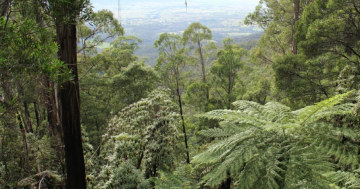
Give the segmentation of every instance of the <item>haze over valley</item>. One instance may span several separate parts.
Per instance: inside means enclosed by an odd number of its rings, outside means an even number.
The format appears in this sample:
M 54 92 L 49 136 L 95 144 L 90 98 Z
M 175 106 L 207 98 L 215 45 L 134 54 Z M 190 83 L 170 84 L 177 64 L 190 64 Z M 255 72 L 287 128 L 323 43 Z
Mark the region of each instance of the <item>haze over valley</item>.
M 252 38 L 259 38 L 262 29 L 256 26 L 248 26 L 241 23 L 248 13 L 253 12 L 258 1 L 252 1 L 248 0 L 238 1 L 231 0 L 219 1 L 191 0 L 187 1 L 187 9 L 183 0 L 154 0 L 148 1 L 140 0 L 128 1 L 123 0 L 119 3 L 121 4 L 120 17 L 118 14 L 118 1 L 114 0 L 106 1 L 92 0 L 95 11 L 103 9 L 107 9 L 113 12 L 115 17 L 120 19 L 125 31 L 125 35 L 133 35 L 143 40 L 143 41 L 136 53 L 140 58 L 147 57 L 147 64 L 154 65 L 158 52 L 153 47 L 154 41 L 157 40 L 161 33 L 170 32 L 176 33 L 181 35 L 184 30 L 193 22 L 199 22 L 211 29 L 213 36 L 213 40 L 220 45 L 224 38 L 230 37 L 237 41 L 252 34 L 257 34 Z M 106 43 L 99 48 L 109 47 L 109 43 Z

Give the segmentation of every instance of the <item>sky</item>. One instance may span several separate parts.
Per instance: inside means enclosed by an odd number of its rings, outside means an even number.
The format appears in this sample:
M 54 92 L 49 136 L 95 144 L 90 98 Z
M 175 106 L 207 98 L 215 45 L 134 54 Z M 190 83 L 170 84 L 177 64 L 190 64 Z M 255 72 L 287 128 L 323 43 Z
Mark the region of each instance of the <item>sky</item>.
M 237 7 L 241 8 L 243 7 L 248 9 L 251 8 L 255 9 L 255 7 L 258 3 L 258 0 L 187 0 L 188 9 L 191 10 L 192 7 L 197 8 L 200 6 L 205 7 L 212 9 L 216 9 L 216 8 L 220 9 L 228 7 Z M 121 10 L 126 11 L 127 7 L 134 6 L 141 8 L 146 8 L 146 6 L 150 4 L 154 5 L 158 5 L 160 7 L 172 7 L 174 8 L 185 7 L 185 0 L 120 0 Z M 103 9 L 107 9 L 113 12 L 115 17 L 118 17 L 118 0 L 90 0 L 94 7 L 94 10 L 97 11 Z M 142 5 L 144 7 L 138 7 Z

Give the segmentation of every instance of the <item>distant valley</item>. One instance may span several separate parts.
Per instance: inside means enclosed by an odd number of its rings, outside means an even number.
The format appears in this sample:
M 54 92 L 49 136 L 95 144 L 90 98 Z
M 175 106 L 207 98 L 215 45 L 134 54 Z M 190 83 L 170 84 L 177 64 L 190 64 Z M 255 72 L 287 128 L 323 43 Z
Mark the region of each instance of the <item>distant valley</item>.
M 94 7 L 98 9 L 108 9 L 112 11 L 115 17 L 120 18 L 126 35 L 133 35 L 143 40 L 143 43 L 139 46 L 142 48 L 135 52 L 141 58 L 147 58 L 146 62 L 151 65 L 155 64 L 157 56 L 157 50 L 153 48 L 154 41 L 157 40 L 160 34 L 166 32 L 173 32 L 181 35 L 184 30 L 193 22 L 199 22 L 212 30 L 213 34 L 213 40 L 220 44 L 224 38 L 230 37 L 237 41 L 245 42 L 243 39 L 255 39 L 260 37 L 259 33 L 263 30 L 256 26 L 248 26 L 241 24 L 246 15 L 254 11 L 257 2 L 251 1 L 237 1 L 229 0 L 228 3 L 212 1 L 189 1 L 186 8 L 184 1 L 166 1 L 162 0 L 146 1 L 137 0 L 133 1 L 121 1 L 121 13 L 119 17 L 118 12 L 118 1 L 114 0 L 105 3 L 98 0 L 93 0 Z M 109 44 L 105 44 L 99 48 L 107 47 Z M 249 38 L 245 37 L 250 35 L 254 36 Z

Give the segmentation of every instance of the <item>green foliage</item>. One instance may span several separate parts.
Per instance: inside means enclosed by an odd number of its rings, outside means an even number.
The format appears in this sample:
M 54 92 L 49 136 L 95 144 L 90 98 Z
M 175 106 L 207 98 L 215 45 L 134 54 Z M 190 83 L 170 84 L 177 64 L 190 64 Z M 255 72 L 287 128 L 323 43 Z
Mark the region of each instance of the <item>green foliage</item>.
M 0 28 L 2 28 L 1 32 L 3 37 L 0 47 L 1 50 L 0 55 L 0 69 L 4 77 L 2 77 L 2 81 L 12 79 L 18 79 L 25 74 L 30 74 L 33 76 L 38 76 L 38 74 L 46 75 L 57 81 L 59 78 L 63 80 L 70 78 L 70 74 L 64 65 L 53 56 L 57 50 L 57 44 L 51 39 L 54 37 L 52 32 L 43 27 L 39 27 L 34 20 L 30 19 L 24 20 L 17 22 L 7 22 L 4 17 L 0 17 Z M 64 72 L 60 73 L 61 69 Z
M 83 117 L 82 122 L 89 134 L 91 143 L 95 146 L 99 145 L 105 127 L 112 116 L 126 106 L 131 104 L 145 97 L 155 88 L 158 80 L 158 75 L 151 67 L 147 66 L 142 62 L 134 62 L 137 58 L 133 53 L 138 46 L 137 42 L 141 41 L 138 38 L 131 36 L 125 37 L 121 36 L 114 40 L 108 49 L 104 49 L 101 53 L 93 57 L 89 57 L 85 60 L 90 64 L 80 70 L 84 76 L 80 81 L 82 104 L 82 113 Z
M 106 162 L 103 166 L 100 174 L 97 178 L 99 182 L 98 186 L 104 188 L 109 188 L 114 182 L 108 179 L 113 177 L 115 167 L 119 167 L 121 163 L 127 160 L 144 172 L 146 178 L 154 177 L 158 175 L 159 170 L 169 171 L 173 169 L 177 158 L 174 153 L 179 149 L 179 140 L 180 134 L 178 130 L 179 116 L 177 112 L 177 106 L 172 102 L 167 93 L 163 90 L 158 89 L 149 94 L 149 96 L 125 108 L 116 116 L 111 120 L 108 131 L 103 137 L 104 142 L 103 157 Z
M 113 93 L 117 93 L 119 98 L 122 102 L 121 104 L 129 105 L 138 101 L 142 98 L 146 97 L 152 90 L 154 90 L 157 84 L 159 77 L 153 68 L 144 64 L 144 62 L 134 62 L 127 66 L 121 69 L 119 74 L 114 76 L 112 79 L 111 86 Z
M 215 109 L 216 108 L 211 108 L 211 105 L 209 105 L 206 99 L 206 92 L 208 88 L 208 85 L 199 80 L 197 81 L 192 81 L 186 88 L 186 94 L 183 96 L 186 98 L 184 98 L 190 107 L 192 105 L 194 108 L 195 109 L 199 112 L 203 111 L 209 108 L 211 109 Z
M 207 104 L 209 100 L 210 96 L 209 88 L 208 79 L 206 79 L 208 71 L 207 70 L 207 64 L 211 61 L 213 56 L 212 52 L 216 49 L 214 42 L 211 42 L 212 37 L 212 33 L 210 29 L 203 25 L 198 22 L 194 22 L 184 32 L 182 37 L 183 43 L 189 45 L 189 52 L 192 52 L 192 55 L 188 55 L 191 61 L 198 63 L 201 69 L 201 81 L 205 84 L 201 87 L 206 91 L 199 91 L 200 93 L 193 94 L 195 95 L 205 94 L 205 101 L 199 104 L 203 103 Z M 203 109 L 208 107 L 199 107 Z
M 293 1 L 263 0 L 261 0 L 253 13 L 250 13 L 245 19 L 244 23 L 248 25 L 251 24 L 257 24 L 266 31 L 261 37 L 259 41 L 259 49 L 264 57 L 258 57 L 267 62 L 271 62 L 274 57 L 273 56 L 277 54 L 285 54 L 291 52 L 291 31 L 293 20 Z
M 318 42 L 323 40 L 321 36 L 324 36 L 324 40 L 328 36 L 335 42 L 338 34 L 331 27 L 338 27 L 334 24 L 329 27 L 329 31 L 322 26 L 328 15 L 323 14 L 336 7 L 334 7 L 329 10 L 325 7 L 326 1 L 289 1 L 261 0 L 255 11 L 247 16 L 245 20 L 245 24 L 257 24 L 265 30 L 265 32 L 259 41 L 259 46 L 252 49 L 252 56 L 255 62 L 272 65 L 274 72 L 275 79 L 271 78 L 269 81 L 275 81 L 275 86 L 270 93 L 274 95 L 275 99 L 295 109 L 314 103 L 318 102 L 335 94 L 336 85 L 334 84 L 340 72 L 344 66 L 344 61 L 341 60 L 331 52 L 331 47 L 328 52 L 325 50 L 328 45 L 332 47 L 332 43 L 324 43 Z M 299 2 L 299 12 L 296 12 L 294 8 L 295 2 Z M 251 97 L 245 96 L 246 99 L 260 101 Z M 293 52 L 295 47 L 299 46 L 297 51 Z M 313 23 L 313 29 L 308 29 Z M 298 14 L 299 19 L 293 17 Z M 318 7 L 319 3 L 323 5 Z M 309 44 L 318 44 L 313 46 Z M 327 33 L 331 33 L 330 37 Z M 335 47 L 335 51 L 339 48 Z
M 211 40 L 212 38 L 212 33 L 210 29 L 205 26 L 202 25 L 198 22 L 194 22 L 196 23 L 193 23 L 184 31 L 183 36 L 184 41 L 187 42 L 191 43 L 198 48 L 203 48 L 200 46 L 200 42 L 202 42 L 205 40 Z
M 24 179 L 19 182 L 18 181 L 18 186 L 23 187 L 28 186 L 38 188 L 48 188 L 59 187 L 61 183 L 62 178 L 55 172 L 51 171 L 43 171 L 32 176 Z
M 121 36 L 124 34 L 124 30 L 121 26 L 117 19 L 115 19 L 112 12 L 108 10 L 101 10 L 91 14 L 89 19 L 90 19 L 88 23 L 91 27 L 86 26 L 85 24 L 79 25 L 77 27 L 78 32 L 77 33 L 78 40 L 81 42 L 81 46 L 78 50 L 78 53 L 86 50 L 87 54 L 88 53 L 96 54 L 96 47 L 100 45 L 107 40 L 113 38 L 117 36 Z
M 136 55 L 134 55 L 135 50 L 139 48 L 138 44 L 142 42 L 142 40 L 134 36 L 121 36 L 116 39 L 110 43 L 110 44 L 112 48 L 104 49 L 104 52 L 103 52 L 106 57 L 104 58 L 111 58 L 110 61 L 104 61 L 104 66 L 105 68 L 108 72 L 108 74 L 114 73 L 115 71 L 119 71 L 122 67 L 126 67 L 128 65 L 132 62 L 138 59 Z
M 196 189 L 198 188 L 200 184 L 194 175 L 194 171 L 190 164 L 185 166 L 178 167 L 177 170 L 172 173 L 169 173 L 161 171 L 160 174 L 160 178 L 155 178 L 155 188 L 158 189 Z
M 160 75 L 163 85 L 170 89 L 171 89 L 172 93 L 176 98 L 182 95 L 182 91 L 184 88 L 184 82 L 185 74 L 184 76 L 185 66 L 187 62 L 186 49 L 182 42 L 181 37 L 175 34 L 162 33 L 159 38 L 154 44 L 155 48 L 158 48 L 159 51 L 159 55 L 155 69 Z
M 337 86 L 336 90 L 341 93 L 353 89 L 358 89 L 358 85 L 356 84 L 359 80 L 358 75 L 359 71 L 358 67 L 359 63 L 359 43 L 360 38 L 357 34 L 359 25 L 360 15 L 358 10 L 359 2 L 351 0 L 315 0 L 307 5 L 303 12 L 302 16 L 296 24 L 297 34 L 296 32 L 295 38 L 299 45 L 299 49 L 303 52 L 307 59 L 316 63 L 313 65 L 320 67 L 326 66 L 323 74 L 324 75 L 331 72 L 335 72 L 335 77 L 339 77 L 337 81 L 333 76 L 326 78 L 330 81 L 336 81 Z M 320 69 L 316 67 L 311 67 L 307 70 Z M 331 88 L 335 88 L 334 84 Z M 329 67 L 330 64 L 330 69 L 325 69 Z
M 297 188 L 301 187 L 314 188 L 326 188 L 330 182 L 322 175 L 334 170 L 335 165 L 331 163 L 331 148 L 344 149 L 348 146 L 335 139 L 338 135 L 334 133 L 329 133 L 329 130 L 345 130 L 345 128 L 334 128 L 327 120 L 330 116 L 350 114 L 354 104 L 339 104 L 349 97 L 352 92 L 338 95 L 314 105 L 295 111 L 278 103 L 270 102 L 263 105 L 248 101 L 239 101 L 232 103 L 236 110 L 215 110 L 199 116 L 219 120 L 221 128 L 216 128 L 198 133 L 206 136 L 218 138 L 208 149 L 195 157 L 194 162 L 200 165 L 204 164 L 211 168 L 203 178 L 207 186 L 218 186 L 229 178 L 233 180 L 232 187 L 237 188 Z M 341 153 L 346 156 L 346 150 Z M 350 163 L 349 157 L 346 162 Z M 331 145 L 329 148 L 323 147 Z
M 60 104 L 57 95 L 62 83 L 73 79 L 70 71 L 57 57 L 58 45 L 54 41 L 55 26 L 77 24 L 79 79 L 83 130 L 82 136 L 88 187 L 99 188 L 216 188 L 231 184 L 230 188 L 360 188 L 359 161 L 360 126 L 358 117 L 360 102 L 355 109 L 356 115 L 352 114 L 355 107 L 352 89 L 359 88 L 359 25 L 360 21 L 359 2 L 354 0 L 323 0 L 301 1 L 298 22 L 294 16 L 294 1 L 261 0 L 255 11 L 247 16 L 244 24 L 257 24 L 265 30 L 259 41 L 249 41 L 236 46 L 231 39 L 225 39 L 221 48 L 212 41 L 212 31 L 199 23 L 193 23 L 184 31 L 183 36 L 167 33 L 161 34 L 154 45 L 160 52 L 155 69 L 147 66 L 134 54 L 142 40 L 134 36 L 122 36 L 125 30 L 108 9 L 93 13 L 88 0 L 11 1 L 1 1 L 1 11 L 9 3 L 10 8 L 0 20 L 0 95 L 6 97 L 0 99 L 0 188 L 30 187 L 35 188 L 51 188 L 64 186 L 64 154 L 61 138 Z M 185 165 L 182 129 L 189 139 L 188 155 L 195 155 L 193 163 Z M 198 116 L 203 119 L 198 120 L 192 115 L 209 110 L 213 111 Z M 294 38 L 299 48 L 298 53 L 292 52 Z M 96 49 L 105 42 L 110 42 L 110 48 Z M 155 89 L 159 85 L 165 86 L 171 90 Z M 249 58 L 248 52 L 240 47 L 251 49 Z M 227 110 L 214 110 L 226 106 Z M 180 129 L 180 117 L 183 123 Z
M 308 59 L 302 55 L 286 55 L 277 59 L 273 66 L 275 73 L 275 80 L 276 88 L 284 92 L 291 102 L 293 102 L 292 107 L 299 107 L 310 104 L 318 102 L 324 99 L 329 97 L 334 91 L 334 87 L 333 83 L 338 76 L 339 70 L 339 65 L 335 62 L 331 60 L 335 57 L 331 56 L 326 56 L 318 57 L 315 59 Z
M 218 50 L 216 55 L 218 59 L 212 62 L 211 73 L 215 75 L 214 80 L 215 85 L 218 85 L 218 91 L 220 90 L 224 91 L 222 96 L 227 108 L 230 108 L 230 104 L 234 101 L 236 96 L 233 93 L 233 89 L 236 83 L 236 79 L 238 78 L 238 73 L 242 68 L 244 63 L 243 60 L 246 55 L 247 55 L 247 51 L 234 45 L 234 42 L 229 38 L 223 40 L 224 49 Z
M 150 186 L 148 182 L 143 176 L 139 170 L 129 162 L 125 161 L 120 164 L 118 168 L 115 168 L 113 177 L 109 179 L 113 180 L 112 181 L 111 188 L 134 189 L 146 189 L 150 187 Z
M 48 3 L 49 13 L 56 23 L 57 24 L 75 24 L 74 22 L 78 20 L 82 21 L 83 20 L 89 20 L 89 16 L 91 18 L 92 8 L 90 5 L 90 0 L 81 0 L 77 1 L 71 0 L 48 0 Z
M 360 184 L 359 169 L 357 169 L 352 172 L 346 171 L 347 172 L 343 171 L 332 172 L 325 175 L 333 182 L 337 184 L 335 184 L 330 185 L 333 186 L 335 188 L 341 188 L 338 186 L 344 186 L 344 188 L 354 189 L 360 187 Z

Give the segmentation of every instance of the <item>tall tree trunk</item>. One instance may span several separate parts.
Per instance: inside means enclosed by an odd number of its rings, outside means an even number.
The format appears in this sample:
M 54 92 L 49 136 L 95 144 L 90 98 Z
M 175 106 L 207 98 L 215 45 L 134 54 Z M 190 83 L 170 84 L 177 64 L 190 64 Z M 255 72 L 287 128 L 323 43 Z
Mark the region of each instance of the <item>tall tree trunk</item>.
M 182 122 L 182 126 L 184 135 L 184 139 L 186 150 L 186 159 L 187 157 L 186 161 L 189 165 L 190 164 L 190 160 L 188 144 L 186 131 L 184 118 L 183 113 L 182 103 L 180 90 L 179 85 L 178 78 L 176 78 L 177 92 L 178 99 L 180 111 L 181 118 Z
M 77 51 L 76 28 L 75 23 L 70 24 L 64 23 L 56 26 L 57 40 L 59 47 L 58 55 L 61 61 L 65 62 L 67 66 L 74 76 L 74 80 L 63 83 L 60 88 L 62 128 L 63 128 L 65 148 L 65 156 L 67 172 L 66 189 L 82 189 L 86 188 L 85 169 L 81 135 L 80 116 L 80 102 L 78 78 L 77 61 Z
M 7 148 L 6 133 L 5 134 L 6 130 L 4 127 L 2 135 L 1 148 L 1 156 L 2 162 L 4 166 L 4 170 L 5 174 L 1 176 L 4 178 L 4 183 L 2 183 L 2 186 L 6 189 L 8 188 L 8 184 L 7 183 L 9 176 L 8 172 L 9 172 L 7 164 L 7 157 L 5 156 L 6 152 L 5 154 L 5 149 Z
M 202 69 L 202 82 L 205 84 L 207 84 L 206 77 L 205 62 L 203 55 L 202 49 L 201 46 L 200 40 L 198 40 L 198 45 L 200 60 L 201 65 Z M 207 85 L 206 86 L 206 98 L 208 102 L 209 99 L 209 89 Z
M 5 17 L 10 6 L 10 0 L 0 0 L 0 15 L 1 13 L 0 17 L 1 16 Z
M 61 165 L 62 174 L 65 178 L 66 176 L 66 163 L 64 162 L 65 152 L 63 147 L 64 145 L 64 139 L 62 127 L 59 118 L 58 113 L 59 115 L 59 110 L 56 104 L 56 98 L 58 98 L 56 93 L 54 89 L 54 85 L 53 84 L 48 77 L 45 77 L 44 80 L 45 85 L 47 89 L 44 92 L 45 99 L 46 103 L 46 114 L 44 111 L 44 118 L 45 120 L 45 115 L 47 115 L 48 127 L 50 133 L 53 140 L 52 141 L 55 148 L 57 157 Z
M 300 0 L 294 0 L 293 4 L 294 10 L 294 15 L 292 27 L 292 52 L 293 54 L 297 54 L 297 44 L 295 40 L 295 24 L 296 22 L 299 18 L 299 14 Z
M 35 133 L 36 131 L 36 134 L 40 125 L 39 110 L 36 102 L 33 102 L 35 115 L 37 125 Z
M 231 107 L 231 100 L 232 86 L 232 80 L 230 75 L 229 73 L 228 80 L 229 84 L 228 85 L 228 106 L 227 104 L 228 107 L 226 108 L 230 109 Z
M 25 122 L 27 132 L 33 133 L 33 129 L 31 119 L 30 113 L 29 109 L 28 104 L 25 100 L 23 103 L 24 106 L 25 116 L 24 124 Z
M 20 114 L 19 112 L 17 119 L 18 117 L 19 125 L 20 129 L 22 134 L 23 142 L 25 157 L 25 160 L 26 166 L 28 170 L 29 176 L 31 173 L 31 171 L 29 159 L 29 153 L 27 141 L 26 133 L 25 129 L 23 125 L 23 122 L 21 118 Z
M 49 125 L 49 129 L 52 136 L 55 136 L 59 137 L 63 142 L 63 133 L 60 120 L 59 119 L 59 109 L 56 102 L 57 102 L 56 98 L 58 98 L 55 89 L 54 91 L 54 86 L 52 82 L 51 82 L 49 78 L 45 78 L 45 84 L 47 88 L 47 89 L 45 92 L 46 103 L 47 117 Z

